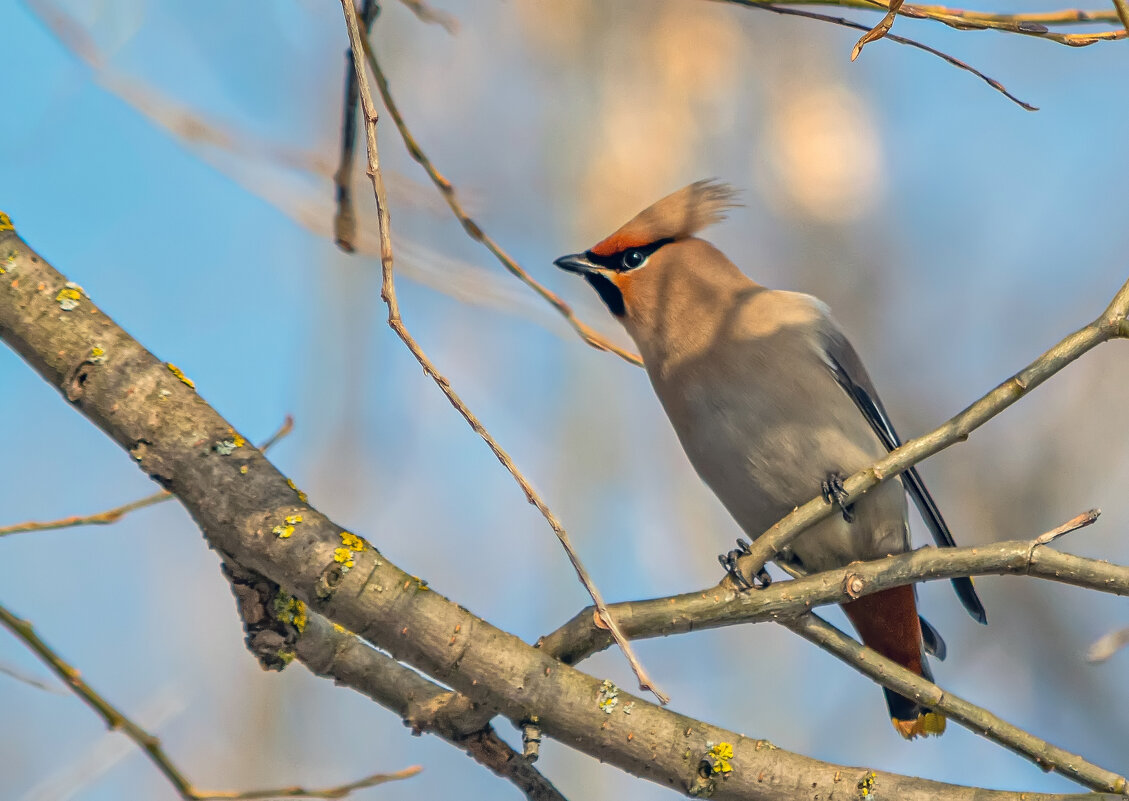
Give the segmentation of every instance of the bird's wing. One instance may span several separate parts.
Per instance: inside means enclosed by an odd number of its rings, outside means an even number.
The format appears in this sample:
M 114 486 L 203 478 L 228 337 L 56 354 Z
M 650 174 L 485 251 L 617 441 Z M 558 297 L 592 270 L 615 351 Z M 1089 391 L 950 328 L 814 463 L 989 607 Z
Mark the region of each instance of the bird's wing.
M 891 451 L 900 446 L 901 442 L 856 351 L 847 339 L 829 319 L 823 331 L 823 346 L 827 364 L 839 385 L 846 391 L 887 449 Z M 906 486 L 929 529 L 936 544 L 940 547 L 955 547 L 956 543 L 936 504 L 915 467 L 911 467 L 902 474 Z M 972 617 L 981 623 L 986 623 L 986 612 L 969 577 L 952 578 L 955 591 L 962 604 Z

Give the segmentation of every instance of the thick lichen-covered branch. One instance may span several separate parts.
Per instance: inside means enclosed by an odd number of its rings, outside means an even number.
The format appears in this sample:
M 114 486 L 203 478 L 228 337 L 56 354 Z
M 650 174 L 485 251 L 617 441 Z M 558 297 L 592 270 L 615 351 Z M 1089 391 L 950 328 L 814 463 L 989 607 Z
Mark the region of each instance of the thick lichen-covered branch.
M 306 503 L 292 484 L 249 444 L 230 451 L 216 445 L 230 441 L 234 429 L 187 384 L 113 322 L 83 293 L 77 305 L 65 311 L 55 298 L 67 281 L 9 230 L 0 230 L 0 251 L 9 274 L 0 279 L 0 336 L 70 403 L 129 453 L 138 467 L 178 497 L 200 527 L 211 546 L 244 567 L 268 577 L 306 605 L 401 660 L 520 725 L 535 713 L 545 735 L 636 775 L 687 794 L 711 791 L 715 799 L 810 799 L 853 788 L 873 771 L 823 763 L 656 706 L 567 666 L 455 604 L 387 560 L 368 542 L 347 533 Z M 903 801 L 1015 801 L 1019 794 L 962 787 L 874 771 L 875 782 Z M 732 745 L 731 773 L 713 773 L 709 752 L 720 742 Z M 274 533 L 287 517 L 303 517 L 288 538 Z M 91 361 L 93 347 L 100 347 L 106 359 Z M 1063 796 L 1025 794 L 1032 801 Z M 349 559 L 338 561 L 340 548 L 348 548 Z
M 1125 792 L 1126 780 L 1009 723 L 994 714 L 945 691 L 828 626 L 807 611 L 815 606 L 848 601 L 890 588 L 923 581 L 971 575 L 1006 574 L 1034 576 L 1119 595 L 1129 595 L 1129 567 L 1060 553 L 1045 546 L 1059 536 L 1096 521 L 1098 510 L 1092 510 L 1033 540 L 1005 542 L 971 548 L 924 549 L 771 585 L 763 590 L 736 592 L 726 583 L 697 593 L 612 605 L 628 636 L 634 638 L 662 636 L 741 623 L 773 620 L 810 640 L 884 686 L 919 699 L 976 732 L 1028 758 L 1045 769 L 1054 770 L 1090 786 L 1110 787 Z M 538 642 L 538 646 L 571 665 L 608 645 L 608 638 L 589 608 Z

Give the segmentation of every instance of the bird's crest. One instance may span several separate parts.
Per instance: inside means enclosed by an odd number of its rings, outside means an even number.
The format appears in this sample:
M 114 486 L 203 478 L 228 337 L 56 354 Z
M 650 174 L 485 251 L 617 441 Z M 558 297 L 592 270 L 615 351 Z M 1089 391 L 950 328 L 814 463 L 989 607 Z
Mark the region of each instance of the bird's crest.
M 633 247 L 640 247 L 662 240 L 677 240 L 689 237 L 706 227 L 724 219 L 726 210 L 739 205 L 735 201 L 736 191 L 726 183 L 714 179 L 695 182 L 661 199 L 637 215 L 611 235 L 592 248 L 590 252 L 600 256 L 609 256 Z

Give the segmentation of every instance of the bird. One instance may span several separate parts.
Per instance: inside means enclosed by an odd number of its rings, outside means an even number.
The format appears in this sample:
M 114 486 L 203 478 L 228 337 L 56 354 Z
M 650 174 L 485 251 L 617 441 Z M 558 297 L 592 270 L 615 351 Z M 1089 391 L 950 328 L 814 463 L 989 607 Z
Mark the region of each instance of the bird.
M 714 245 L 695 235 L 738 205 L 734 188 L 714 179 L 690 184 L 654 203 L 588 250 L 555 259 L 556 267 L 581 275 L 634 340 L 654 390 L 692 466 L 747 535 L 754 539 L 799 505 L 820 494 L 841 511 L 806 530 L 775 558 L 804 572 L 818 572 L 910 550 L 907 493 L 913 498 L 938 547 L 955 547 L 953 536 L 915 467 L 855 498 L 847 498 L 841 480 L 872 463 L 902 444 L 860 358 L 823 301 L 805 293 L 767 288 L 750 279 Z M 844 611 L 865 645 L 926 679 L 933 680 L 926 652 L 943 660 L 946 649 L 940 634 L 917 614 L 915 588 L 904 586 L 877 592 L 843 604 Z M 885 688 L 887 708 L 894 727 L 906 740 L 944 732 L 944 714 Z M 951 580 L 961 603 L 975 620 L 986 624 L 986 613 L 969 577 Z M 736 551 L 722 558 L 732 576 Z

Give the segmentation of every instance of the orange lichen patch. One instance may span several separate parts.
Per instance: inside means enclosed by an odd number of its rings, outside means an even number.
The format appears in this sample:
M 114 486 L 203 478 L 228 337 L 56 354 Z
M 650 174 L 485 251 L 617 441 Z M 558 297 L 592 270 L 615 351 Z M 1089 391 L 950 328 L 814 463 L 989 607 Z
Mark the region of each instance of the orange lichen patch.
M 182 370 L 172 363 L 166 363 L 166 366 L 171 373 L 175 376 L 183 383 L 193 389 L 195 389 L 195 385 L 193 381 L 185 376 Z
M 892 719 L 893 726 L 904 739 L 911 740 L 919 736 L 939 736 L 944 733 L 946 726 L 946 717 L 933 711 L 919 715 L 915 720 L 904 720 Z

